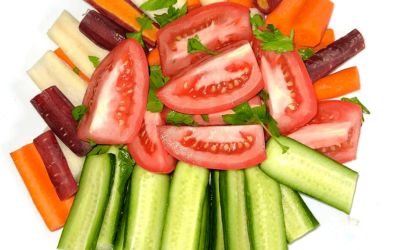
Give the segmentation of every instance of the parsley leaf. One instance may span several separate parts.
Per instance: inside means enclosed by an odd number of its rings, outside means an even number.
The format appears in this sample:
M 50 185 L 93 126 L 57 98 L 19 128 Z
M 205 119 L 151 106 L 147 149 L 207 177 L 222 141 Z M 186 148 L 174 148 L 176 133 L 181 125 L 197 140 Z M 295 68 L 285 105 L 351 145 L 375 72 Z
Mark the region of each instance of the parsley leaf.
M 87 11 L 83 14 L 81 15 L 84 16 L 92 9 L 87 9 Z
M 358 105 L 362 108 L 362 112 L 365 114 L 371 114 L 369 110 L 361 103 L 357 97 L 349 98 L 343 97 L 345 98 L 341 98 L 341 101 L 345 101 L 353 103 Z M 362 118 L 362 119 L 364 123 L 364 115 Z
M 198 35 L 193 36 L 195 37 L 189 39 L 188 41 L 187 48 L 187 52 L 189 53 L 206 52 L 211 55 L 217 55 L 221 53 L 222 52 L 215 52 L 208 50 L 206 46 L 202 44 L 200 40 L 199 39 Z
M 177 3 L 177 0 L 148 0 L 139 7 L 142 10 L 149 11 L 153 11 L 165 8 L 167 8 Z
M 265 89 L 263 89 L 258 93 L 258 97 L 259 95 L 263 100 L 264 102 L 270 99 L 269 94 Z
M 201 115 L 202 119 L 207 122 L 209 122 L 209 115 Z
M 303 49 L 298 50 L 298 51 L 301 56 L 303 61 L 307 60 L 309 58 L 316 53 L 312 50 L 312 49 L 308 47 L 307 49 L 301 48 Z
M 171 123 L 175 126 L 180 127 L 181 125 L 179 124 L 198 126 L 198 123 L 193 121 L 193 115 L 184 114 L 171 110 L 170 110 L 166 118 L 166 122 L 170 122 Z
M 149 88 L 149 92 L 146 110 L 149 111 L 153 113 L 157 113 L 162 112 L 164 106 L 163 104 L 156 95 L 156 91 L 166 83 L 168 82 L 170 78 L 169 77 L 165 77 L 162 75 L 161 66 L 157 65 L 153 65 L 155 66 L 150 66 L 150 75 Z
M 76 74 L 79 74 L 79 70 L 76 66 L 73 70 Z
M 257 30 L 260 27 L 265 27 L 265 24 L 263 19 L 261 15 L 257 14 L 256 14 L 252 16 L 251 15 L 250 13 L 250 21 L 252 28 L 253 31 Z
M 270 24 L 268 24 L 267 28 L 272 32 L 266 31 L 255 30 L 253 31 L 256 36 L 256 38 L 262 41 L 267 42 L 265 43 L 260 44 L 263 50 L 270 51 L 275 51 L 277 54 L 289 51 L 293 51 L 294 49 L 293 36 L 294 35 L 293 30 L 292 30 L 290 38 L 283 35 L 274 25 Z
M 128 38 L 133 38 L 139 42 L 142 47 L 145 47 L 143 40 L 143 36 L 142 33 L 144 29 L 151 30 L 152 28 L 153 21 L 147 16 L 144 14 L 140 17 L 136 18 L 137 22 L 141 25 L 141 27 L 140 31 L 133 33 L 127 33 L 126 36 Z
M 77 128 L 78 128 L 80 124 L 83 117 L 87 111 L 89 109 L 84 105 L 78 105 L 80 106 L 76 106 L 72 111 L 72 114 L 75 120 L 79 122 L 78 123 Z
M 99 155 L 107 153 L 110 147 L 109 145 L 98 145 L 92 149 L 86 156 L 97 155 Z
M 89 138 L 87 138 L 88 141 L 93 148 L 95 145 L 98 145 L 94 142 L 95 141 Z
M 130 177 L 133 171 L 134 166 L 136 163 L 132 157 L 129 151 L 125 145 L 124 147 L 118 150 L 118 155 L 115 156 L 118 158 L 120 170 L 120 176 L 122 183 L 126 183 L 126 182 Z M 126 186 L 122 184 L 119 188 L 119 192 L 123 193 Z
M 160 24 L 160 28 L 162 28 L 171 22 L 183 16 L 187 13 L 187 1 L 182 7 L 181 9 L 176 9 L 172 6 L 169 7 L 167 13 L 164 13 L 160 15 L 156 14 L 154 15 L 154 19 Z
M 88 56 L 89 59 L 92 63 L 95 69 L 96 67 L 97 69 L 97 67 L 100 63 L 100 61 L 98 57 L 94 56 Z
M 277 127 L 277 123 L 272 117 L 269 113 L 267 113 L 265 104 L 254 108 L 251 108 L 248 102 L 246 102 L 232 109 L 236 114 L 228 114 L 222 116 L 225 123 L 233 125 L 245 125 L 260 124 L 273 139 L 281 146 L 283 155 L 288 151 L 289 147 L 283 145 L 276 139 L 280 136 L 279 132 L 279 128 Z M 265 126 L 267 124 L 268 128 Z

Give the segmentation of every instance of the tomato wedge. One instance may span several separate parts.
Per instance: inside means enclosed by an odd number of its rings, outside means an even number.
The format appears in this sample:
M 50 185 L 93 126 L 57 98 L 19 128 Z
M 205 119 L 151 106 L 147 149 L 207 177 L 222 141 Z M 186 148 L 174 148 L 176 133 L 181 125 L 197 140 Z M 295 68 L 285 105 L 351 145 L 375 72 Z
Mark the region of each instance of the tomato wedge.
M 362 120 L 362 110 L 360 106 L 349 102 L 331 100 L 333 101 L 322 101 L 318 102 L 318 113 L 312 120 L 303 127 L 288 135 L 289 137 L 302 143 L 337 161 L 342 164 L 356 159 L 357 152 Z
M 160 54 L 162 70 L 164 76 L 172 76 L 178 73 L 192 63 L 207 55 L 204 51 L 192 54 L 187 54 L 187 47 L 188 39 L 192 38 L 196 35 L 198 36 L 203 45 L 207 46 L 208 49 L 213 51 L 238 41 L 243 40 L 251 41 L 252 37 L 252 31 L 249 19 L 249 9 L 243 6 L 235 3 L 215 3 L 200 8 L 193 11 L 162 28 L 157 34 L 157 38 Z
M 90 139 L 99 144 L 126 144 L 132 142 L 137 135 L 141 126 L 146 107 L 149 84 L 148 64 L 145 54 L 140 44 L 134 39 L 127 39 L 117 46 L 97 67 L 91 79 L 83 101 L 83 105 L 87 106 L 88 110 L 83 118 L 78 130 L 78 137 L 84 140 Z
M 144 120 L 138 135 L 133 142 L 128 145 L 128 148 L 134 160 L 143 168 L 149 171 L 159 173 L 168 173 L 172 172 L 175 168 L 176 163 L 176 159 L 167 153 L 163 147 L 157 132 L 157 126 L 164 125 L 164 122 L 161 118 L 161 113 L 152 113 L 147 110 L 144 116 Z
M 189 114 L 203 114 L 214 113 L 227 110 L 236 106 L 248 100 L 254 96 L 262 89 L 264 85 L 258 64 L 249 43 L 244 41 L 231 45 L 230 49 L 224 50 L 220 55 L 209 57 L 205 60 L 201 60 L 185 69 L 171 79 L 166 85 L 159 89 L 156 94 L 163 103 L 168 107 L 179 112 Z
M 167 151 L 177 159 L 193 165 L 213 169 L 217 169 L 226 170 L 247 168 L 258 164 L 266 159 L 265 142 L 263 128 L 259 125 L 251 125 L 247 126 L 221 126 L 199 127 L 186 127 L 164 126 L 159 126 L 158 131 L 161 141 Z

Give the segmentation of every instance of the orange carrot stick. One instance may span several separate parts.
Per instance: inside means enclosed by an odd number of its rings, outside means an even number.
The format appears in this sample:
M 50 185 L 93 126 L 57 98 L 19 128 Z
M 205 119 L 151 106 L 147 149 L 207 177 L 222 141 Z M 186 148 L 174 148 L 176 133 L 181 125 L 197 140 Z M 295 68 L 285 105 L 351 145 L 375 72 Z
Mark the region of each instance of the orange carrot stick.
M 242 5 L 248 8 L 252 8 L 253 4 L 252 0 L 228 0 L 228 2 L 237 3 Z
M 149 52 L 149 53 L 147 57 L 148 62 L 150 66 L 155 65 L 160 65 L 160 59 L 159 50 L 160 49 L 156 48 Z
M 339 97 L 352 92 L 356 91 L 360 89 L 360 80 L 358 71 L 357 67 L 353 67 L 341 71 L 323 78 L 317 81 L 314 85 L 315 92 L 318 100 L 322 100 L 334 98 Z
M 200 1 L 198 0 L 190 0 L 186 1 L 188 2 L 188 7 L 194 6 L 197 5 L 201 5 Z
M 73 202 L 74 196 L 63 201 L 60 200 L 51 182 L 43 162 L 38 152 L 33 143 L 31 143 L 10 154 L 26 186 L 35 205 L 49 230 L 52 231 L 58 230 L 64 226 Z
M 73 63 L 61 49 L 62 48 L 59 48 L 53 52 L 61 59 L 70 67 L 73 69 L 77 68 L 76 67 Z M 82 77 L 85 81 L 89 83 L 90 81 L 91 80 L 87 77 L 79 70 L 79 71 L 78 75 Z
M 292 28 L 295 21 L 306 1 L 307 0 L 283 0 L 273 12 L 267 16 L 266 24 L 272 24 L 280 30 L 285 36 L 289 36 Z
M 324 48 L 335 41 L 334 31 L 331 29 L 327 29 L 324 34 L 320 43 L 316 46 L 311 48 L 315 52 Z M 309 47 L 306 47 L 295 44 L 295 46 L 296 50 L 303 49 L 303 48 L 306 49 Z
M 328 0 L 307 0 L 296 19 L 296 20 L 293 26 L 295 33 L 294 42 L 301 46 L 314 47 L 318 45 L 321 41 L 323 35 L 328 25 L 334 8 L 334 4 Z

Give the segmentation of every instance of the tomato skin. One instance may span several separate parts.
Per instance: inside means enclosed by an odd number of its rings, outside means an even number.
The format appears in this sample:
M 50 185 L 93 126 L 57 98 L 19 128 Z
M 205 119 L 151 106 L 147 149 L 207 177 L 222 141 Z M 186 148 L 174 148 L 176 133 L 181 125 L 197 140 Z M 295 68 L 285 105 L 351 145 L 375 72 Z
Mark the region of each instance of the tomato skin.
M 310 147 L 342 164 L 356 159 L 357 152 L 362 122 L 362 111 L 361 106 L 348 102 L 333 100 L 327 101 L 318 101 L 318 114 L 308 123 L 304 127 L 298 128 L 287 135 L 289 137 L 298 141 Z
M 88 109 L 78 129 L 78 137 L 84 140 L 92 139 L 96 144 L 126 144 L 132 142 L 137 135 L 141 126 L 146 107 L 149 84 L 149 79 L 147 59 L 143 50 L 139 43 L 134 39 L 127 39 L 121 43 L 113 50 L 107 56 L 97 67 L 92 77 L 84 98 L 83 103 Z
M 212 4 L 202 7 L 191 12 L 175 21 L 170 23 L 161 29 L 157 34 L 157 38 L 160 54 L 163 75 L 170 77 L 178 73 L 189 65 L 207 55 L 206 51 L 192 54 L 187 54 L 187 43 L 188 39 L 193 37 L 197 34 L 202 42 L 209 50 L 213 51 L 238 41 L 245 40 L 250 41 L 252 38 L 252 31 L 249 19 L 249 9 L 236 3 L 225 3 Z
M 163 147 L 157 132 L 157 126 L 164 125 L 164 122 L 161 117 L 161 113 L 153 113 L 146 111 L 141 129 L 138 136 L 134 139 L 132 143 L 128 144 L 128 148 L 134 160 L 143 168 L 149 171 L 157 173 L 168 173 L 172 172 L 175 168 L 176 163 L 176 159 L 167 153 Z
M 158 133 L 166 151 L 179 160 L 194 165 L 211 169 L 219 169 L 224 170 L 237 169 L 241 169 L 253 166 L 259 164 L 267 158 L 265 148 L 265 144 L 263 128 L 259 125 L 250 125 L 246 126 L 221 126 L 199 127 L 186 127 L 164 126 L 158 126 Z

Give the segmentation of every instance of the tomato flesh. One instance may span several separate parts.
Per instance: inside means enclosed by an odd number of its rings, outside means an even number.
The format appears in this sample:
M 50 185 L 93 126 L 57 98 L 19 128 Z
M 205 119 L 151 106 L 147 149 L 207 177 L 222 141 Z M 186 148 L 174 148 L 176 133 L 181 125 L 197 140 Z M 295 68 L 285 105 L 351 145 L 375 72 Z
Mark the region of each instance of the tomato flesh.
M 78 130 L 78 136 L 83 140 L 91 139 L 98 144 L 124 144 L 132 142 L 138 133 L 142 122 L 146 106 L 149 82 L 148 66 L 145 54 L 139 43 L 134 39 L 127 39 L 117 46 L 97 67 L 91 79 L 83 101 L 83 105 L 87 106 L 88 110 L 83 118 Z
M 266 159 L 265 143 L 263 129 L 260 125 L 250 125 L 248 126 L 221 126 L 199 127 L 189 127 L 159 126 L 158 131 L 161 141 L 166 151 L 179 160 L 198 166 L 213 169 L 221 169 L 223 170 L 247 168 L 258 164 Z
M 192 38 L 196 35 L 198 36 L 203 45 L 207 46 L 208 49 L 213 51 L 238 41 L 245 40 L 250 41 L 252 37 L 251 25 L 249 19 L 249 12 L 247 8 L 238 4 L 232 3 L 215 3 L 195 10 L 162 28 L 157 34 L 157 38 L 159 47 L 163 76 L 173 76 L 194 62 L 207 55 L 204 51 L 192 54 L 187 53 L 187 47 L 188 39 Z
M 358 144 L 362 121 L 362 111 L 360 106 L 349 102 L 346 102 L 333 100 L 331 101 L 322 101 L 318 102 L 318 113 L 312 120 L 303 127 L 295 130 L 287 136 L 298 141 L 343 164 L 349 161 L 356 159 Z
M 168 173 L 172 172 L 175 168 L 176 163 L 176 159 L 167 153 L 164 148 L 157 133 L 157 126 L 164 125 L 164 123 L 161 117 L 161 113 L 152 113 L 146 110 L 143 123 L 141 127 L 138 135 L 133 142 L 128 145 L 129 150 L 134 160 L 143 168 L 147 170 L 152 172 L 163 173 Z

